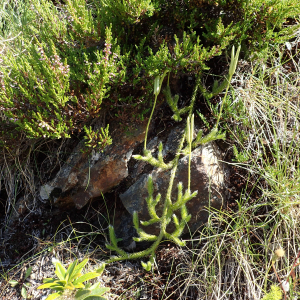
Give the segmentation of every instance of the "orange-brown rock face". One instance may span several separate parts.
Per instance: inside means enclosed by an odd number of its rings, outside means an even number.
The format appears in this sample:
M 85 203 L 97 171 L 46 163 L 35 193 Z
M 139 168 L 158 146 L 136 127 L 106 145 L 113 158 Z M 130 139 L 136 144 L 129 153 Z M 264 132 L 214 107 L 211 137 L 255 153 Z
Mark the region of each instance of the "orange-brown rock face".
M 128 170 L 127 163 L 130 158 L 135 146 L 144 140 L 146 123 L 140 125 L 133 130 L 131 135 L 126 135 L 125 131 L 115 131 L 116 133 L 112 134 L 113 144 L 105 149 L 104 153 L 94 153 L 88 156 L 80 151 L 83 145 L 79 144 L 70 156 L 54 179 L 50 182 L 42 186 L 40 190 L 40 197 L 44 200 L 50 199 L 54 205 L 64 209 L 74 206 L 79 209 L 86 205 L 90 199 L 97 197 L 107 192 L 119 184 L 122 180 L 128 176 Z

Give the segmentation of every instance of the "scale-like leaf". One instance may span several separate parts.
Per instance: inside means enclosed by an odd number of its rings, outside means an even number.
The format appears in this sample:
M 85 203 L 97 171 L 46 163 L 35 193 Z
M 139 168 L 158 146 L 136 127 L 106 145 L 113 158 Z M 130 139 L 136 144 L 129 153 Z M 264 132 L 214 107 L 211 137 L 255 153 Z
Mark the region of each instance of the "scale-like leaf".
M 173 217 L 173 221 L 177 229 L 179 226 L 179 221 L 176 215 L 174 214 L 171 216 Z

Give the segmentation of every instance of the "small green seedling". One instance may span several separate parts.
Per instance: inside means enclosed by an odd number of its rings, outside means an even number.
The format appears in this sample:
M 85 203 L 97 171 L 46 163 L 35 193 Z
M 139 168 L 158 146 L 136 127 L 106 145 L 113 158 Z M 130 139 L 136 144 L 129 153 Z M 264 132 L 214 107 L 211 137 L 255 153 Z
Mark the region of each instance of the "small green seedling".
M 56 291 L 56 293 L 50 294 L 45 300 L 62 299 L 67 295 L 74 295 L 74 299 L 78 300 L 91 299 L 105 300 L 107 298 L 101 297 L 102 295 L 110 290 L 110 288 L 100 287 L 100 283 L 96 283 L 92 286 L 90 283 L 84 284 L 82 283 L 97 277 L 101 275 L 105 268 L 105 263 L 98 269 L 93 272 L 91 272 L 84 274 L 81 273 L 84 267 L 88 261 L 88 258 L 78 264 L 76 259 L 66 270 L 63 266 L 58 260 L 55 259 L 52 261 L 56 269 L 55 273 L 59 279 L 47 278 L 43 280 L 44 284 L 38 287 L 38 289 L 42 289 L 49 288 Z
M 84 126 L 85 135 L 84 138 L 85 150 L 84 148 L 83 152 L 88 152 L 92 150 L 103 152 L 104 148 L 112 144 L 112 140 L 109 134 L 109 125 L 107 125 L 107 126 L 104 130 L 101 126 L 101 130 L 99 129 L 94 131 L 91 127 L 87 128 L 89 127 Z
M 32 271 L 32 267 L 29 267 L 26 271 L 24 278 L 25 279 L 23 279 L 19 281 L 14 280 L 10 280 L 9 283 L 12 287 L 19 285 L 21 286 L 21 296 L 26 299 L 28 295 L 27 290 L 30 286 L 30 283 L 28 282 L 26 282 L 26 280 L 30 275 Z

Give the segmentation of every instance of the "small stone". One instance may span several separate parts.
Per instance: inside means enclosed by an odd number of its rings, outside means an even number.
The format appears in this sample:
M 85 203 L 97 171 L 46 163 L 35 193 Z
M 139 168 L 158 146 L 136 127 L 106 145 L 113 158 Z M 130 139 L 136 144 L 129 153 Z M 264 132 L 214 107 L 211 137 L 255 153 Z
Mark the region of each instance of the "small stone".
M 282 287 L 285 292 L 288 292 L 289 290 L 289 282 L 285 280 L 281 282 Z

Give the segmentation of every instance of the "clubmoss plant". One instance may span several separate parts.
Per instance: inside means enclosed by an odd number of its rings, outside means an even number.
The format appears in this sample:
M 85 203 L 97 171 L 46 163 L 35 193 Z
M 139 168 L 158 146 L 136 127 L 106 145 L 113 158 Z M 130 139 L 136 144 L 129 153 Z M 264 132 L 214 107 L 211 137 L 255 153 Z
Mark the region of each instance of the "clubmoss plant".
M 154 106 L 147 127 L 144 148 L 144 156 L 135 154 L 134 159 L 145 161 L 156 167 L 165 170 L 171 169 L 168 188 L 164 199 L 163 210 L 160 216 L 156 213 L 156 206 L 161 200 L 161 195 L 159 192 L 155 198 L 154 193 L 153 179 L 150 174 L 148 178 L 148 196 L 146 200 L 148 211 L 151 218 L 147 221 L 139 221 L 138 212 L 133 212 L 133 220 L 134 226 L 139 236 L 133 239 L 137 242 L 145 241 L 154 243 L 150 247 L 142 251 L 134 253 L 127 253 L 117 245 L 120 240 L 116 238 L 113 226 L 109 226 L 109 234 L 111 243 L 106 245 L 107 248 L 118 253 L 118 256 L 110 258 L 106 263 L 128 259 L 138 259 L 146 256 L 149 257 L 148 263 L 142 262 L 142 266 L 149 272 L 152 268 L 155 258 L 155 250 L 163 239 L 167 239 L 172 241 L 181 246 L 185 246 L 185 242 L 180 239 L 182 233 L 191 216 L 187 210 L 186 203 L 197 195 L 197 191 L 191 192 L 190 188 L 191 178 L 191 161 L 192 149 L 198 146 L 212 141 L 218 139 L 224 138 L 224 134 L 218 133 L 218 122 L 209 134 L 202 138 L 202 131 L 199 132 L 194 140 L 194 121 L 193 108 L 200 82 L 198 78 L 191 100 L 191 102 L 187 109 L 179 110 L 177 106 L 178 97 L 172 98 L 170 93 L 169 80 L 165 92 L 167 101 L 174 113 L 174 118 L 177 122 L 181 120 L 180 114 L 188 112 L 186 127 L 185 131 L 182 135 L 175 157 L 170 163 L 164 163 L 162 154 L 163 148 L 162 142 L 158 146 L 158 157 L 154 158 L 151 153 L 147 148 L 147 143 L 146 143 L 149 125 L 154 109 L 157 97 L 161 89 L 162 82 L 167 72 L 166 70 L 161 77 L 156 77 L 154 81 L 154 93 L 155 97 Z M 177 199 L 173 202 L 171 194 L 178 165 L 181 154 L 189 156 L 188 173 L 188 187 L 183 194 L 183 186 L 181 182 L 177 186 L 178 192 Z M 148 234 L 140 227 L 139 223 L 143 226 L 147 227 L 156 223 L 160 224 L 160 231 L 158 235 Z M 230 80 L 235 70 L 237 64 L 239 49 L 235 55 L 233 47 L 229 75 Z M 176 229 L 171 233 L 167 232 L 167 226 L 172 220 Z M 227 92 L 230 83 L 227 79 Z M 178 217 L 178 210 L 180 213 L 180 220 Z M 222 114 L 222 105 L 220 111 Z
M 154 192 L 153 181 L 151 176 L 148 177 L 148 196 L 146 199 L 148 209 L 151 219 L 148 221 L 141 221 L 142 226 L 148 226 L 156 223 L 160 223 L 160 232 L 158 236 L 146 233 L 139 225 L 138 213 L 135 211 L 133 214 L 133 220 L 134 226 L 140 238 L 134 238 L 135 241 L 139 242 L 143 241 L 154 242 L 148 249 L 134 253 L 127 253 L 123 250 L 117 246 L 118 240 L 115 235 L 113 226 L 109 226 L 109 232 L 111 243 L 106 245 L 108 249 L 115 251 L 119 254 L 119 256 L 110 258 L 107 263 L 127 259 L 136 259 L 148 256 L 150 260 L 146 263 L 142 261 L 142 266 L 148 271 L 150 271 L 155 259 L 155 250 L 163 239 L 170 239 L 180 246 L 184 246 L 185 242 L 179 239 L 180 236 L 186 224 L 190 219 L 192 215 L 189 215 L 185 204 L 190 200 L 197 195 L 197 191 L 191 193 L 189 187 L 183 195 L 183 187 L 182 183 L 177 184 L 178 192 L 177 200 L 173 203 L 171 197 L 172 190 L 180 154 L 183 149 L 184 141 L 188 142 L 190 150 L 192 142 L 191 136 L 194 132 L 193 127 L 193 122 L 188 118 L 186 133 L 184 133 L 179 145 L 176 156 L 173 161 L 169 166 L 165 164 L 161 164 L 161 169 L 167 169 L 171 166 L 171 171 L 170 180 L 166 196 L 165 197 L 164 207 L 161 216 L 158 216 L 155 207 L 161 199 L 161 194 L 159 194 L 154 198 L 153 194 Z M 159 166 L 159 163 L 162 159 L 162 143 L 159 144 L 159 159 L 152 158 L 146 160 L 149 162 L 154 160 L 154 164 Z M 175 231 L 171 234 L 166 231 L 167 225 L 171 222 L 172 218 L 175 225 Z M 180 209 L 181 219 L 180 222 L 175 213 L 175 212 Z M 143 158 L 139 156 L 135 156 L 136 159 Z M 189 137 L 187 137 L 187 133 L 190 133 Z M 190 163 L 188 172 L 190 173 Z M 149 153 L 147 150 L 147 154 L 149 157 Z M 191 157 L 191 152 L 189 154 Z M 188 186 L 190 187 L 190 182 Z

